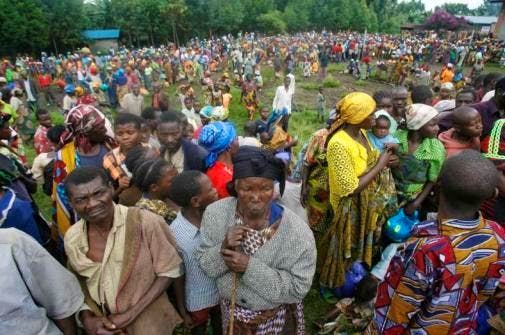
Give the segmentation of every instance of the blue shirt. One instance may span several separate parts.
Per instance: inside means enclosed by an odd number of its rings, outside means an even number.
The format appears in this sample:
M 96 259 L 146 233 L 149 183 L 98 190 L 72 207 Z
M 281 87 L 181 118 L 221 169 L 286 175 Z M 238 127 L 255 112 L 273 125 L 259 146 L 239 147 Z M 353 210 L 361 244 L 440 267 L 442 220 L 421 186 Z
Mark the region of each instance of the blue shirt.
M 185 301 L 186 309 L 191 312 L 202 310 L 217 305 L 219 301 L 219 295 L 215 281 L 207 276 L 199 266 L 198 260 L 194 257 L 194 253 L 201 243 L 201 234 L 199 229 L 191 223 L 179 212 L 175 219 L 169 227 L 177 243 L 177 249 L 183 261 L 185 276 Z
M 97 155 L 91 156 L 86 156 L 80 155 L 80 166 L 91 166 L 99 168 L 103 168 L 103 160 L 104 156 L 110 151 L 104 146 L 102 145 L 100 146 L 100 150 Z
M 388 134 L 388 135 L 382 138 L 379 138 L 374 135 L 370 130 L 368 134 L 369 139 L 374 148 L 380 151 L 381 153 L 384 152 L 385 144 L 391 143 L 396 144 L 400 143 L 399 142 L 396 138 L 391 135 Z
M 16 228 L 31 236 L 42 245 L 42 241 L 37 224 L 35 220 L 32 206 L 30 202 L 23 200 L 16 196 L 12 190 L 4 188 L 4 193 L 0 201 L 0 228 Z

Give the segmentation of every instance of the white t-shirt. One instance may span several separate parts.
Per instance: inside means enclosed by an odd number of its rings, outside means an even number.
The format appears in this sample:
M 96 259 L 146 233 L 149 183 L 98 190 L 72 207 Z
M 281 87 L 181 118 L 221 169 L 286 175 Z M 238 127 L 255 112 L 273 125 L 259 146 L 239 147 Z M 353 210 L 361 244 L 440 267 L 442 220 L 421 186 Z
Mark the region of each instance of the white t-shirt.
M 35 97 L 34 96 L 32 90 L 31 92 L 31 88 L 29 80 L 24 80 L 25 91 L 26 91 L 27 96 L 27 100 L 30 101 L 36 101 Z

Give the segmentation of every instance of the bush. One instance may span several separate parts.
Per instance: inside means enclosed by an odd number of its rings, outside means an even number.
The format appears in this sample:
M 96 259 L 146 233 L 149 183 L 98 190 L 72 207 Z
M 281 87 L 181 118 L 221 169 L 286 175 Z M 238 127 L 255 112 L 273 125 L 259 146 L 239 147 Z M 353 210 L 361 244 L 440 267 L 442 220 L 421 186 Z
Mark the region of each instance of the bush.
M 321 85 L 317 83 L 305 82 L 298 85 L 302 88 L 308 90 L 318 90 L 320 86 Z
M 341 86 L 341 82 L 338 80 L 331 78 L 326 78 L 323 82 L 323 87 L 328 88 L 337 88 Z
M 338 72 L 336 73 L 343 72 L 346 70 L 346 65 L 343 63 L 339 63 L 337 64 L 330 64 L 327 69 L 328 74 L 329 73 L 333 73 Z
M 282 13 L 276 10 L 270 11 L 261 15 L 257 18 L 258 26 L 264 31 L 270 34 L 274 34 L 285 33 L 287 29 L 287 25 L 284 21 L 282 17 Z

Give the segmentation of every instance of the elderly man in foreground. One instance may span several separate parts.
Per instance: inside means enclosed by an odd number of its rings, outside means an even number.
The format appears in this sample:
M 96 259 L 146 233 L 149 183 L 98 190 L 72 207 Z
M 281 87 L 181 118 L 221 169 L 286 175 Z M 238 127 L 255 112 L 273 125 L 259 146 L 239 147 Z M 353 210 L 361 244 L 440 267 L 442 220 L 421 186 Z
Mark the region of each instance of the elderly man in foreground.
M 115 205 L 112 200 L 113 190 L 104 171 L 93 167 L 81 167 L 73 171 L 65 180 L 65 188 L 71 205 L 81 218 L 65 235 L 65 249 L 71 269 L 76 273 L 81 282 L 86 304 L 90 308 L 80 312 L 79 318 L 88 334 L 126 333 L 130 335 L 171 334 L 175 326 L 182 321 L 169 301 L 165 292 L 173 279 L 180 276 L 180 259 L 175 248 L 175 243 L 163 218 L 145 210 L 134 207 L 128 208 L 121 205 Z

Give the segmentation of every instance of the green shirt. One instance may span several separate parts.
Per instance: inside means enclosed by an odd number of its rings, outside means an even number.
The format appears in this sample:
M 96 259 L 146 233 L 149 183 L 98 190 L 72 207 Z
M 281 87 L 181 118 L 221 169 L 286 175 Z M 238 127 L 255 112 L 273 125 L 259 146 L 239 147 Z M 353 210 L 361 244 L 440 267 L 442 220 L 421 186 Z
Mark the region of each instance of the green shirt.
M 446 153 L 443 144 L 436 138 L 425 138 L 420 144 L 414 153 L 409 153 L 408 146 L 408 131 L 400 129 L 395 133 L 394 137 L 398 139 L 399 143 L 398 155 L 400 160 L 400 164 L 397 168 L 393 168 L 392 171 L 398 193 L 401 200 L 412 200 L 420 193 L 427 182 L 436 182 L 446 156 Z

